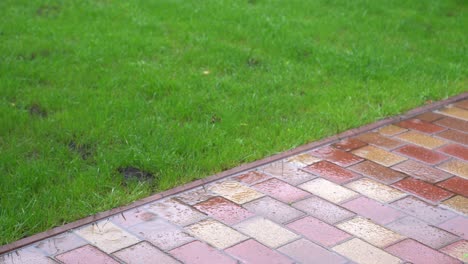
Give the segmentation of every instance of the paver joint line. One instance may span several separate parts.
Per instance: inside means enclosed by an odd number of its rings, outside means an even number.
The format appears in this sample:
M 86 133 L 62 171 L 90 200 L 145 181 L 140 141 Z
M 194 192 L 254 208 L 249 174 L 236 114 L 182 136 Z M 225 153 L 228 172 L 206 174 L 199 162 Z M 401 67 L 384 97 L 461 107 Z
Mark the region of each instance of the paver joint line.
M 467 138 L 462 130 L 467 126 L 468 92 L 458 96 L 410 111 L 406 114 L 382 120 L 248 164 L 142 199 L 130 205 L 110 210 L 0 247 L 0 263 L 74 263 L 78 260 L 92 263 L 145 262 L 154 257 L 165 263 L 235 263 L 240 262 L 263 263 L 308 263 L 313 259 L 325 263 L 394 263 L 409 262 L 460 263 L 467 260 L 460 252 L 468 250 L 468 157 Z

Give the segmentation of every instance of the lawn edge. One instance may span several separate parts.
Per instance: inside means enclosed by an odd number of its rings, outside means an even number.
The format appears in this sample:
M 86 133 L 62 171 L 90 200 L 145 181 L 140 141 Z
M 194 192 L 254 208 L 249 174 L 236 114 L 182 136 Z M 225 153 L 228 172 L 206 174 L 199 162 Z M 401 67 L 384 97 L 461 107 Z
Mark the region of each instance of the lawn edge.
M 6 245 L 0 246 L 0 255 L 29 245 L 48 238 L 109 217 L 154 201 L 186 191 L 221 179 L 236 174 L 286 158 L 293 155 L 299 154 L 320 146 L 333 143 L 340 140 L 367 132 L 383 126 L 395 123 L 418 115 L 428 111 L 431 111 L 464 99 L 468 99 L 468 91 L 467 92 L 454 96 L 422 106 L 418 107 L 407 112 L 399 115 L 379 120 L 372 123 L 348 130 L 341 133 L 288 150 L 250 163 L 244 164 L 228 170 L 170 189 L 144 198 L 136 201 L 128 205 L 118 207 L 86 217 L 70 223 L 21 239 Z

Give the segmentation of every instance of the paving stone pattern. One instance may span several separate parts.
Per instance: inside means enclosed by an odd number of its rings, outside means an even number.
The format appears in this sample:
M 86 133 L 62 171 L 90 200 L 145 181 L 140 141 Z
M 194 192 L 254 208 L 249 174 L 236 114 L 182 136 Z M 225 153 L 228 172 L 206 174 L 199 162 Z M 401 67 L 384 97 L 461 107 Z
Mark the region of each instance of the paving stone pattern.
M 468 262 L 468 99 L 433 111 L 324 146 L 236 175 L 159 200 L 36 243 L 0 256 L 0 264 L 21 263 L 265 263 L 457 263 Z

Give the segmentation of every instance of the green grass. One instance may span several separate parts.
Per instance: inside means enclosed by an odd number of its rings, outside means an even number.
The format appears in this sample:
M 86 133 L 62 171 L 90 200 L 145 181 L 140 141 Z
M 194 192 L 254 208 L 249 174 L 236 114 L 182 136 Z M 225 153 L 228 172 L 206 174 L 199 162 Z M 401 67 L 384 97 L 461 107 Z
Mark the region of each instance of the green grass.
M 84 0 L 74 1 L 44 0 L 1 0 L 0 6 L 0 245 L 97 212 L 128 203 L 136 199 L 251 161 L 422 105 L 428 100 L 438 100 L 467 90 L 467 1 L 374 0 L 282 1 L 250 0 L 238 1 L 215 0 L 198 1 L 180 0 Z M 156 178 L 148 184 L 125 180 L 117 169 L 126 166 L 137 167 L 152 173 Z

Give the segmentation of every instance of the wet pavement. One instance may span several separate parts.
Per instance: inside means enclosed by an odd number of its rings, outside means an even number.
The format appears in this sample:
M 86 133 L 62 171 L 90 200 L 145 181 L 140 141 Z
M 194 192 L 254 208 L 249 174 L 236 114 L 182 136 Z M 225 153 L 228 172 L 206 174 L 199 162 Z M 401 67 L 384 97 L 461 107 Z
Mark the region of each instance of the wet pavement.
M 82 226 L 6 253 L 0 256 L 0 263 L 207 263 L 423 263 L 461 263 L 468 261 L 468 99 L 456 103 L 347 138 L 231 176 L 116 214 L 106 219 Z

